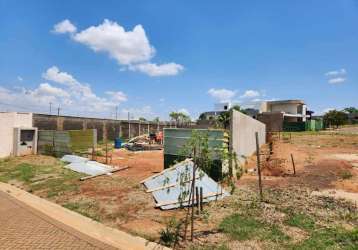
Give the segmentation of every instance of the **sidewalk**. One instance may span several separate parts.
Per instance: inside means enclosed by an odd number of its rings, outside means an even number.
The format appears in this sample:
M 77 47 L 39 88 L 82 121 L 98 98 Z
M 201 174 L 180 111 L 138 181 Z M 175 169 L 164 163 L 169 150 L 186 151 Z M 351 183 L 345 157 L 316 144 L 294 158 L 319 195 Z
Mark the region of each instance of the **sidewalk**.
M 168 249 L 160 245 L 109 227 L 55 204 L 7 184 L 0 182 L 0 248 L 11 249 L 112 249 Z

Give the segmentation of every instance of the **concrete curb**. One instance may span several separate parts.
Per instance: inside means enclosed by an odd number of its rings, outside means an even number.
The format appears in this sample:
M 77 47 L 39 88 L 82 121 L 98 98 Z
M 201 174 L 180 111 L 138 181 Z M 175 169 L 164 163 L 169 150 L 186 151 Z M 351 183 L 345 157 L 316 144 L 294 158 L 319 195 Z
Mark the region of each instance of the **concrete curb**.
M 154 250 L 168 250 L 170 249 L 153 242 L 148 241 L 143 238 L 131 235 L 113 228 L 108 227 L 91 219 L 69 210 L 61 206 L 43 199 L 5 183 L 0 183 L 0 190 L 7 193 L 12 197 L 52 219 L 61 223 L 85 235 L 103 243 L 118 249 L 128 250 L 127 249 L 145 250 L 149 249 Z

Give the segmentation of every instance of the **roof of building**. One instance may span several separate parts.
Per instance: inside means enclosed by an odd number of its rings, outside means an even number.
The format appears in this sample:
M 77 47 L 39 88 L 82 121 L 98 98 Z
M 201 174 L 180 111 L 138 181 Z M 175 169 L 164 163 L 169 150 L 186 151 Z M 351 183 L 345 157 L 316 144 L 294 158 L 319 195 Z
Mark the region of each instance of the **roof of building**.
M 291 99 L 293 100 L 285 100 L 271 101 L 266 102 L 269 104 L 305 104 L 303 100 L 295 99 Z

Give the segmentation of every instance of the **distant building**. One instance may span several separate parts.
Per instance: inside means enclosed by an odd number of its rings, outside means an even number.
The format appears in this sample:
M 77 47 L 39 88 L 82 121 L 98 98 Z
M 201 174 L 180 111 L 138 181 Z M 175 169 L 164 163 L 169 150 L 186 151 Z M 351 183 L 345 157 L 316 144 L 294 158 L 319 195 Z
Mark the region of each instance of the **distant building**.
M 218 103 L 214 104 L 215 111 L 226 111 L 230 110 L 230 109 L 232 106 L 231 102 L 221 102 L 223 103 Z
M 313 112 L 307 110 L 306 104 L 301 100 L 281 100 L 279 101 L 268 101 L 261 104 L 260 112 L 257 116 L 258 120 L 266 124 L 267 131 L 284 131 L 284 123 L 295 123 L 304 122 L 308 119 L 310 119 Z

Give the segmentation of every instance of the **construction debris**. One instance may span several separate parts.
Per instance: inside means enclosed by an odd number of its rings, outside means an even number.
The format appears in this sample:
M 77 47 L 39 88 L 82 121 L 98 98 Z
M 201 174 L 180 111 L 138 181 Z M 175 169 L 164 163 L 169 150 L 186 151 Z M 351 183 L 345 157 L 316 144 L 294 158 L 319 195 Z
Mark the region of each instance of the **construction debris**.
M 145 134 L 133 138 L 128 141 L 128 143 L 124 143 L 123 146 L 124 147 L 129 150 L 134 151 L 154 150 L 158 150 L 162 149 L 162 145 L 157 143 L 157 136 L 156 134 L 152 134 L 148 135 L 149 134 Z
M 102 174 L 107 174 L 114 170 L 113 168 L 109 166 L 95 161 L 91 161 L 86 158 L 77 156 L 75 155 L 64 155 L 61 159 L 61 161 L 71 163 L 65 166 L 65 167 L 77 172 L 84 173 L 88 175 L 94 176 Z
M 175 165 L 165 170 L 146 179 L 141 182 L 147 188 L 147 192 L 151 192 L 156 202 L 156 207 L 159 207 L 164 210 L 176 208 L 189 205 L 189 196 L 184 197 L 180 202 L 180 196 L 186 191 L 190 190 L 192 183 L 193 168 L 194 164 L 190 159 L 186 159 L 186 160 Z M 208 202 L 221 199 L 230 195 L 220 185 L 213 180 L 205 173 L 197 167 L 196 172 L 195 184 L 198 188 L 202 187 L 203 191 L 203 202 Z M 194 200 L 195 205 L 198 201 Z
M 116 172 L 127 169 L 130 167 L 128 166 L 120 168 L 116 168 L 107 173 L 103 173 L 91 176 L 81 177 L 80 180 L 83 181 L 89 179 L 90 179 L 101 176 L 105 175 L 109 175 L 115 172 Z

